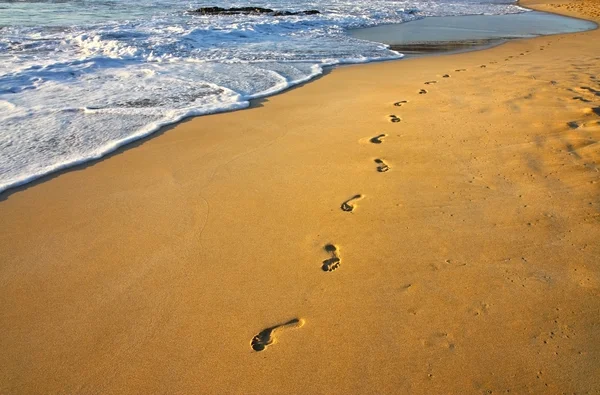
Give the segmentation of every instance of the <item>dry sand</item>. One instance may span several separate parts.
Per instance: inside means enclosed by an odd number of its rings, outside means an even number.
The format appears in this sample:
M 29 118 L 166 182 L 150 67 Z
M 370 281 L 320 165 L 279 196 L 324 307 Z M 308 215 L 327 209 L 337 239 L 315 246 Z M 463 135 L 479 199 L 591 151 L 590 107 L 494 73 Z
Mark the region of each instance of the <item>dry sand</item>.
M 196 118 L 99 162 L 63 173 L 0 198 L 0 394 L 64 393 L 103 394 L 229 394 L 312 393 L 343 394 L 600 393 L 600 31 L 511 42 L 486 51 L 339 68 L 317 81 L 263 101 L 245 111 Z M 600 2 L 585 0 L 546 5 L 544 1 L 526 1 L 540 8 L 598 19 Z M 390 171 L 378 173 L 376 159 L 384 160 Z M 370 138 L 385 133 L 377 145 Z

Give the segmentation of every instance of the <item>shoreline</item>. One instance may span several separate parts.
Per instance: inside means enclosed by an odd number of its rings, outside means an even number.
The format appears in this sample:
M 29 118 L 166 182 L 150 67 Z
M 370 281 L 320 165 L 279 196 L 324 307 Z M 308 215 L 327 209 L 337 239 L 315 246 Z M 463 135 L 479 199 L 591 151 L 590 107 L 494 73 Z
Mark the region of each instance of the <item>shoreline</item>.
M 195 114 L 185 116 L 177 121 L 169 122 L 162 122 L 161 125 L 148 131 L 131 135 L 119 142 L 112 142 L 110 147 L 106 147 L 102 153 L 86 158 L 77 159 L 71 162 L 56 165 L 54 169 L 30 176 L 23 180 L 13 182 L 0 191 L 0 202 L 7 199 L 15 192 L 23 190 L 50 179 L 65 172 L 84 168 L 129 148 L 134 147 L 137 142 L 142 142 L 171 129 L 181 123 L 199 117 L 246 110 L 253 107 L 255 102 L 259 103 L 264 99 L 282 94 L 317 80 L 339 67 L 358 66 L 374 63 L 396 61 L 411 58 L 427 56 L 449 55 L 484 50 L 515 40 L 529 38 L 510 38 L 506 39 L 491 39 L 484 43 L 477 43 L 472 40 L 464 40 L 442 44 L 394 45 L 388 47 L 393 51 L 398 52 L 401 56 L 397 58 L 384 58 L 359 62 L 353 62 L 323 65 L 321 73 L 301 81 L 277 91 L 261 95 L 236 104 L 235 108 L 214 112 L 202 113 L 203 109 L 194 110 Z M 520 7 L 527 8 L 520 3 L 516 2 Z M 544 11 L 553 14 L 561 16 L 561 14 Z M 556 33 L 557 35 L 574 33 Z M 556 35 L 548 34 L 539 37 Z M 585 21 L 583 18 L 576 18 Z
M 326 77 L 251 103 L 247 110 L 191 118 L 81 168 L 67 170 L 0 198 L 0 217 L 7 232 L 0 235 L 1 320 L 0 393 L 241 393 L 245 394 L 316 393 L 595 393 L 600 387 L 599 299 L 600 293 L 600 189 L 600 67 L 597 52 L 600 30 L 512 41 L 486 50 L 334 68 Z M 600 0 L 564 1 L 567 12 L 582 10 L 600 20 Z M 543 1 L 521 1 L 544 9 Z

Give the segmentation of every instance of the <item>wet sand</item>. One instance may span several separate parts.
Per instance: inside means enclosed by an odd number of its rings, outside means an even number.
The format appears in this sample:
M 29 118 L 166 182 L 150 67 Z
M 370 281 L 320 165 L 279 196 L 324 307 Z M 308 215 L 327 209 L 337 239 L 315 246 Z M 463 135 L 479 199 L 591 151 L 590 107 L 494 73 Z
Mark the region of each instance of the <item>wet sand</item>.
M 457 394 L 500 393 L 598 393 L 600 389 L 600 77 L 600 32 L 596 31 L 515 41 L 483 51 L 338 68 L 319 80 L 256 103 L 250 110 L 196 118 L 93 164 L 63 173 L 0 197 L 0 350 L 0 393 L 166 393 L 170 394 L 389 393 Z M 525 5 L 591 19 L 600 18 L 600 1 L 523 1 Z
M 457 42 L 505 40 L 520 38 L 529 38 L 552 34 L 581 32 L 594 29 L 598 26 L 593 22 L 582 19 L 569 17 L 546 12 L 530 11 L 517 14 L 497 15 L 479 15 L 432 17 L 420 19 L 400 24 L 391 24 L 351 30 L 350 34 L 356 38 L 383 43 L 390 45 L 415 45 L 432 43 Z
M 531 11 L 518 14 L 498 15 L 478 15 L 435 17 L 420 19 L 400 24 L 392 24 L 351 30 L 350 34 L 355 38 L 382 43 L 388 45 L 390 49 L 400 52 L 407 56 L 416 55 L 421 56 L 442 53 L 458 53 L 489 48 L 503 43 L 511 39 L 526 38 L 562 33 L 572 33 L 593 30 L 598 26 L 593 22 L 583 19 L 568 17 L 547 12 Z

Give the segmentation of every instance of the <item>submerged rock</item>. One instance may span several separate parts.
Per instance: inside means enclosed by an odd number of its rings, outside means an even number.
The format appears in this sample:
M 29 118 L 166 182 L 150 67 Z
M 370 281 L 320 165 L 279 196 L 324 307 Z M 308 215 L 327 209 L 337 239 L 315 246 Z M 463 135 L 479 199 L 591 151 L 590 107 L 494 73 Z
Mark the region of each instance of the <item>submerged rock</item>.
M 256 14 L 261 14 L 273 16 L 309 15 L 321 14 L 318 10 L 309 10 L 296 12 L 288 11 L 277 11 L 272 9 L 259 7 L 236 7 L 232 8 L 212 7 L 204 7 L 189 11 L 189 13 L 205 15 L 230 15 L 249 14 L 247 15 Z

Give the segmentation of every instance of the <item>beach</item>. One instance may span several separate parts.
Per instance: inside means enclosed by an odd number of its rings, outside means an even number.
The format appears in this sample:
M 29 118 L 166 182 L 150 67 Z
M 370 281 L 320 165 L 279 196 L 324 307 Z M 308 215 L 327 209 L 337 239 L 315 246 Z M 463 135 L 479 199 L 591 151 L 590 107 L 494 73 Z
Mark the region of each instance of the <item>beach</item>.
M 193 118 L 95 161 L 0 194 L 0 350 L 0 393 L 165 394 L 363 394 L 600 393 L 600 53 L 600 30 L 519 40 L 481 51 L 335 68 L 317 80 L 272 97 L 255 100 L 249 109 Z M 522 0 L 524 7 L 600 21 L 600 0 L 561 1 Z

